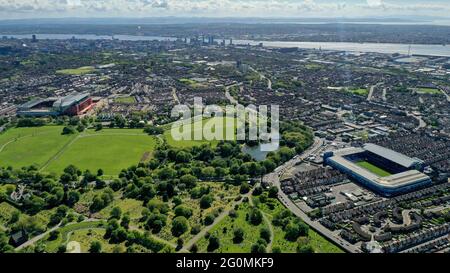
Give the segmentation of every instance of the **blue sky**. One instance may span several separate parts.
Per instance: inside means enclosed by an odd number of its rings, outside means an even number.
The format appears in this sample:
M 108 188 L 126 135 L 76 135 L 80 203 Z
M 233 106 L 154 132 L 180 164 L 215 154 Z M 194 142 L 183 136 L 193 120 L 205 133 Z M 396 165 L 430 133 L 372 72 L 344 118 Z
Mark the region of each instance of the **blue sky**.
M 81 17 L 141 17 L 164 16 L 195 17 L 297 17 L 301 18 L 308 17 L 358 17 L 405 16 L 411 17 L 420 16 L 433 16 L 450 18 L 450 0 L 323 0 L 0 0 L 0 18 L 6 19 L 25 18 Z

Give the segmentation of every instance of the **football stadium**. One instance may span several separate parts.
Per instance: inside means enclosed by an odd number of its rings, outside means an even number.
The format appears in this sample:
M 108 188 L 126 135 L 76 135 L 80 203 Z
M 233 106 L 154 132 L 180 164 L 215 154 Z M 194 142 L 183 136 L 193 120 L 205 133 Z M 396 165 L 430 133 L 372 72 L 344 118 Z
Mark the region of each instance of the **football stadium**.
M 324 154 L 324 163 L 348 175 L 357 182 L 370 189 L 386 197 L 393 196 L 411 191 L 428 185 L 432 183 L 430 177 L 422 173 L 424 166 L 424 162 L 416 158 L 411 158 L 407 156 L 389 149 L 370 143 L 358 148 L 348 148 L 336 151 L 328 152 Z
M 18 107 L 17 115 L 22 116 L 29 116 L 33 117 L 46 116 L 54 116 L 65 115 L 72 116 L 81 115 L 85 113 L 92 108 L 93 104 L 92 98 L 88 92 L 82 93 L 76 93 L 76 92 L 67 96 L 59 98 L 55 97 L 52 97 L 44 99 L 39 98 L 28 102 Z

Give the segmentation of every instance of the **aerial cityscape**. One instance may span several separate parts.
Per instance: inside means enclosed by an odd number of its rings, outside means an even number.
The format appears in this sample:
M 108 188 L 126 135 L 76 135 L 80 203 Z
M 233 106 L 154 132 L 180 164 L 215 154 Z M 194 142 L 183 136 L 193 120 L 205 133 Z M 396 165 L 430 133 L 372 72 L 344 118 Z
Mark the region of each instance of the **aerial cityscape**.
M 207 1 L 37 1 L 28 8 L 25 1 L 0 1 L 0 145 L 0 253 L 38 253 L 262 253 L 450 253 L 450 26 L 449 7 L 446 1 L 296 1 Z

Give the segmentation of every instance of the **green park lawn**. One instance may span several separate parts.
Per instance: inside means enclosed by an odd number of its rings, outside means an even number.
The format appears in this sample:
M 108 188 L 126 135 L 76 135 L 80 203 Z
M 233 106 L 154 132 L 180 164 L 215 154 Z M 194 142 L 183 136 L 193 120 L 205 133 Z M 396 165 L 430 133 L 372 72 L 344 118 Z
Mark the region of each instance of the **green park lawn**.
M 215 146 L 220 141 L 215 139 L 211 140 L 208 140 L 203 137 L 202 140 L 194 140 L 194 134 L 202 132 L 203 128 L 212 128 L 212 132 L 219 131 L 218 137 L 223 139 L 226 135 L 227 122 L 234 118 L 223 118 L 215 117 L 208 119 L 204 119 L 201 121 L 197 121 L 192 123 L 188 125 L 183 125 L 179 127 L 175 127 L 175 130 L 182 132 L 187 131 L 186 135 L 190 137 L 191 140 L 185 140 L 179 141 L 175 139 L 172 135 L 171 126 L 168 126 L 166 131 L 164 133 L 164 137 L 167 141 L 170 146 L 183 148 L 186 147 L 190 147 L 195 145 L 208 144 Z M 203 125 L 198 128 L 195 127 L 199 125 Z M 236 122 L 234 126 L 236 128 Z M 233 137 L 234 139 L 234 132 Z
M 344 253 L 341 249 L 316 232 L 310 228 L 307 237 L 301 237 L 295 242 L 288 241 L 285 237 L 285 233 L 281 227 L 272 224 L 274 231 L 274 238 L 273 242 L 272 249 L 276 247 L 280 249 L 282 253 L 295 253 L 299 243 L 304 244 L 309 244 L 312 246 L 316 253 Z M 270 201 L 273 205 L 269 207 L 268 203 L 258 203 L 258 207 L 261 211 L 265 213 L 269 220 L 272 221 L 273 217 L 279 212 L 286 209 L 278 200 L 274 199 Z M 252 197 L 256 200 L 258 198 Z
M 155 138 L 142 133 L 142 130 L 105 129 L 96 134 L 92 132 L 78 136 L 76 140 L 67 147 L 58 158 L 54 160 L 43 170 L 50 171 L 59 172 L 69 165 L 72 164 L 83 170 L 89 169 L 94 172 L 98 169 L 103 169 L 105 175 L 117 175 L 123 169 L 140 162 L 146 152 L 152 152 L 156 146 L 157 142 Z
M 74 136 L 61 135 L 62 129 L 64 127 L 56 126 L 43 126 L 45 127 L 27 128 L 19 128 L 11 129 L 0 135 L 0 163 L 2 167 L 11 166 L 18 168 L 33 165 L 42 166 L 53 156 L 64 147 L 64 145 L 74 138 Z
M 381 177 L 391 176 L 390 175 L 392 174 L 388 172 L 366 161 L 356 162 L 357 165 Z
M 417 91 L 420 94 L 429 94 L 431 95 L 442 94 L 440 90 L 435 88 L 418 88 Z
M 73 69 L 67 69 L 57 70 L 56 72 L 57 74 L 70 75 L 81 75 L 90 73 L 95 71 L 95 68 L 91 66 L 84 66 L 86 67 L 81 67 Z
M 119 97 L 114 99 L 115 104 L 116 103 L 123 104 L 132 104 L 136 103 L 136 99 L 134 97 L 128 96 L 126 97 Z
M 345 91 L 356 95 L 363 96 L 367 96 L 369 94 L 369 90 L 366 88 L 358 88 L 354 89 L 352 88 L 348 88 L 350 89 L 346 89 Z
M 234 218 L 227 216 L 220 222 L 213 227 L 209 232 L 212 235 L 216 235 L 220 241 L 220 247 L 212 252 L 223 253 L 250 253 L 251 247 L 259 238 L 259 232 L 262 227 L 268 227 L 264 221 L 256 227 L 246 220 L 246 216 L 250 211 L 250 205 L 247 203 L 241 203 L 237 211 L 237 218 Z M 244 229 L 244 239 L 242 242 L 238 243 L 233 242 L 233 230 L 238 227 Z M 200 252 L 207 252 L 208 243 L 208 239 L 202 238 L 197 243 Z
M 33 128 L 17 128 L 11 129 L 0 135 L 0 163 L 2 167 L 11 166 L 17 168 L 25 166 L 36 165 L 46 171 L 60 172 L 71 163 L 83 170 L 88 169 L 94 171 L 100 168 L 104 170 L 105 175 L 117 175 L 122 169 L 138 163 L 146 152 L 152 152 L 156 146 L 157 142 L 157 138 L 149 136 L 139 129 L 105 129 L 100 131 L 88 130 L 80 134 L 70 135 L 62 135 L 62 126 L 44 126 Z

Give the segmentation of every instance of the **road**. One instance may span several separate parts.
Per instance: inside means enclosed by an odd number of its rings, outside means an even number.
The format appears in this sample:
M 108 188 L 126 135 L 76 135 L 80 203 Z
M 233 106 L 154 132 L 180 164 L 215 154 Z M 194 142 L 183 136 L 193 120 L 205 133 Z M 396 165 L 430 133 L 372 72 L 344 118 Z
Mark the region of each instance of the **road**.
M 173 98 L 177 104 L 181 104 L 180 103 L 179 99 L 177 95 L 176 88 L 174 87 L 172 87 L 172 94 Z
M 427 126 L 426 122 L 421 118 L 423 117 L 417 116 L 409 112 L 407 112 L 407 116 L 409 116 L 414 118 L 419 121 L 419 126 L 414 129 L 416 130 L 420 130 L 418 129 L 425 128 Z
M 367 101 L 371 101 L 373 96 L 374 91 L 377 85 L 372 85 L 370 88 L 369 93 L 367 99 Z
M 241 83 L 237 83 L 239 84 L 236 84 L 225 87 L 225 97 L 229 100 L 230 104 L 234 104 L 234 105 L 238 104 L 238 101 L 229 93 L 229 89 L 232 87 L 237 86 L 241 86 Z
M 386 95 L 387 93 L 387 88 L 383 88 L 382 96 L 382 100 L 385 101 L 387 101 Z
M 284 172 L 297 164 L 311 155 L 315 153 L 319 150 L 323 143 L 322 139 L 315 138 L 314 144 L 307 150 L 301 155 L 287 162 L 281 166 L 275 169 L 275 171 L 263 177 L 263 181 L 267 182 L 274 186 L 278 187 L 278 198 L 284 206 L 290 210 L 294 214 L 301 219 L 312 228 L 316 231 L 335 243 L 348 252 L 352 253 L 361 252 L 356 246 L 351 245 L 342 239 L 336 236 L 329 230 L 317 222 L 313 221 L 293 202 L 289 198 L 281 189 L 280 182 L 279 178 L 283 175 Z

